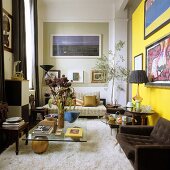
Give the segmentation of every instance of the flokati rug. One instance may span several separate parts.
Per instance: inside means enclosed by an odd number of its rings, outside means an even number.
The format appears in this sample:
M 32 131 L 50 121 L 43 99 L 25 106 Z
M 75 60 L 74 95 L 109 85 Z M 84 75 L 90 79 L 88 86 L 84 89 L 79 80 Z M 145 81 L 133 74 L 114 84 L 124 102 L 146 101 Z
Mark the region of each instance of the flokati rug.
M 25 145 L 25 141 L 21 140 L 20 145 L 19 155 L 15 156 L 15 144 L 12 145 L 7 149 L 0 155 L 0 170 L 44 170 L 134 170 L 131 164 L 120 147 L 115 138 L 116 133 L 116 129 L 113 131 L 112 136 L 109 126 L 103 123 L 98 119 L 90 119 L 86 121 L 87 125 L 87 131 L 88 141 L 84 143 L 72 142 L 69 143 L 65 142 L 54 142 L 50 141 L 48 149 L 45 153 L 41 154 L 35 154 L 32 150 L 30 141 L 28 145 Z

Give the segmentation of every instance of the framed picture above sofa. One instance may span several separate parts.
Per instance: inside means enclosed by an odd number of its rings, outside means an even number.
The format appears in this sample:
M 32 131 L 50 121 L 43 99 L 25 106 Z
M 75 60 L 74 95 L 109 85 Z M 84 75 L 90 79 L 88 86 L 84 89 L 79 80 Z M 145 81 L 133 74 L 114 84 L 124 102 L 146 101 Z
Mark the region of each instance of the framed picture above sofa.
M 146 47 L 146 69 L 147 75 L 150 81 L 150 83 L 149 84 L 153 86 L 170 86 L 170 35 L 169 35 L 165 37 L 164 37 L 156 42 Z
M 51 42 L 50 47 L 51 53 L 51 57 L 60 58 L 97 58 L 101 57 L 101 35 L 95 34 L 91 34 L 89 35 L 51 35 Z

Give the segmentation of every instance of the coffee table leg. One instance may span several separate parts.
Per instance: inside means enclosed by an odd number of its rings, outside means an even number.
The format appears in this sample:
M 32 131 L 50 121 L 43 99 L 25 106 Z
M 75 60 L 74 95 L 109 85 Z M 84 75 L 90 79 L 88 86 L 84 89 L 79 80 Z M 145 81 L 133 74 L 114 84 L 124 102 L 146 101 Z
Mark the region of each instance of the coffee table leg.
M 25 133 L 26 134 L 26 138 L 25 145 L 29 144 L 28 143 L 28 134 L 29 128 L 27 126 Z
M 16 146 L 16 155 L 18 155 L 19 151 L 19 134 L 17 133 Z
M 117 135 L 119 131 L 119 128 L 115 128 L 117 129 Z

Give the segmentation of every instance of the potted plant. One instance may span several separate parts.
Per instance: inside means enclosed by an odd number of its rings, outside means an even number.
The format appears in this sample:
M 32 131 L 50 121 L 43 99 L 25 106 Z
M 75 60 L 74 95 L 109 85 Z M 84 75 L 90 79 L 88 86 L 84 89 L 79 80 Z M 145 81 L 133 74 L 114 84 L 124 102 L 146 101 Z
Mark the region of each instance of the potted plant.
M 120 40 L 115 44 L 115 51 L 114 55 L 113 53 L 110 49 L 108 56 L 103 55 L 102 57 L 97 59 L 96 68 L 106 72 L 106 78 L 107 82 L 110 82 L 111 80 L 111 104 L 112 106 L 113 98 L 113 88 L 115 85 L 115 80 L 116 80 L 120 81 L 118 82 L 127 81 L 127 77 L 129 73 L 129 70 L 125 67 L 121 65 L 125 60 L 124 56 L 120 54 L 121 50 L 124 48 L 125 42 L 124 42 Z M 122 83 L 118 83 L 117 86 L 117 91 L 124 91 L 124 89 L 121 84 Z M 117 106 L 117 101 L 115 98 L 114 103 L 114 105 Z

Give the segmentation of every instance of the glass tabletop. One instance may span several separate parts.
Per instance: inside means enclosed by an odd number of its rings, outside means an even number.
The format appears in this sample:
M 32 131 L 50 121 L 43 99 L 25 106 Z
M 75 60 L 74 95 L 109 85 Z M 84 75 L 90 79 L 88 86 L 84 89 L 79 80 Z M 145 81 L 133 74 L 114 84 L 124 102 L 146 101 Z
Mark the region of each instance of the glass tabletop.
M 65 120 L 64 128 L 62 129 L 57 129 L 53 132 L 47 135 L 43 134 L 44 135 L 39 134 L 35 134 L 33 133 L 34 131 L 37 127 L 37 125 L 32 129 L 29 131 L 28 136 L 28 137 L 25 136 L 21 139 L 31 141 L 35 140 L 44 141 L 55 141 L 72 142 L 87 142 L 87 120 L 85 119 L 80 118 L 75 121 L 76 122 L 70 123 L 66 121 Z M 65 135 L 68 128 L 77 128 L 82 130 L 82 137 L 68 137 Z
M 114 119 L 115 120 L 111 122 L 111 120 L 109 123 L 109 117 L 104 116 L 104 117 L 101 118 L 101 120 L 102 122 L 107 124 L 112 128 L 117 127 L 117 128 L 121 125 L 127 125 L 132 123 L 132 118 L 127 116 L 122 115 L 121 118 L 121 122 L 117 122 L 117 120 L 116 120 L 118 116 L 119 115 L 114 114 L 110 114 Z

